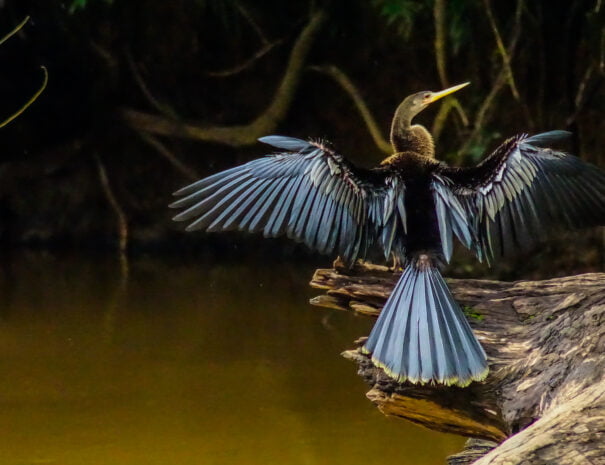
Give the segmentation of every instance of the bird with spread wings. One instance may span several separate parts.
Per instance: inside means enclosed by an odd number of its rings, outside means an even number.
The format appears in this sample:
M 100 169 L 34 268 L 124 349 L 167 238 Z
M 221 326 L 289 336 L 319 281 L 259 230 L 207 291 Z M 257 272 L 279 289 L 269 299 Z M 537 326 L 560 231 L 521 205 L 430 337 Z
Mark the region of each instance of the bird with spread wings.
M 263 137 L 259 140 L 278 149 L 267 156 L 207 177 L 177 191 L 178 200 L 170 206 L 183 210 L 173 219 L 190 222 L 186 230 L 221 231 L 236 230 L 262 234 L 266 237 L 286 236 L 324 254 L 339 255 L 348 266 L 378 250 L 387 259 L 392 257 L 405 268 L 384 307 L 363 349 L 370 354 L 374 363 L 398 381 L 466 386 L 487 376 L 488 367 L 486 356 L 439 271 L 451 259 L 455 237 L 481 260 L 491 261 L 542 239 L 556 230 L 605 225 L 605 172 L 573 156 L 550 148 L 569 134 L 563 131 L 553 131 L 529 137 L 524 134 L 508 139 L 478 165 L 468 168 L 449 167 L 436 159 L 432 136 L 423 126 L 411 123 L 412 118 L 431 103 L 462 88 L 464 84 L 438 92 L 423 91 L 409 96 L 398 107 L 391 125 L 391 142 L 394 153 L 374 169 L 362 169 L 353 165 L 326 144 L 280 136 Z

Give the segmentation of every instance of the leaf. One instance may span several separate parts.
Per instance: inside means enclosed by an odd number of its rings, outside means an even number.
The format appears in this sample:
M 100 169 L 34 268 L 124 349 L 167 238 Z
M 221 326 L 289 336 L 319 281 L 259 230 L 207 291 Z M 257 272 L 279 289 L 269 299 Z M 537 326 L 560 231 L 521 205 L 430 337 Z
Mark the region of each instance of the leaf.
M 428 3 L 423 4 L 414 0 L 373 0 L 373 4 L 379 11 L 381 15 L 385 17 L 388 23 L 395 26 L 400 34 L 408 38 L 412 31 L 413 26 L 418 16 L 429 6 Z
M 94 0 L 72 0 L 72 2 L 68 10 L 70 14 L 72 14 L 79 10 L 83 10 Z M 95 0 L 98 1 L 102 1 L 110 6 L 113 2 L 113 0 Z

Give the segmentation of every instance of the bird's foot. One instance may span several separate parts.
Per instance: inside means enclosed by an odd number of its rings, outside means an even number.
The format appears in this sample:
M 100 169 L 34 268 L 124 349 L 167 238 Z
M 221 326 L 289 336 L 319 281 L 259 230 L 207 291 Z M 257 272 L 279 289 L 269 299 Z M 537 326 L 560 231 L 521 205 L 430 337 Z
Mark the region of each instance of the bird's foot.
M 348 268 L 340 256 L 338 256 L 334 261 L 332 265 L 333 268 L 338 271 L 346 270 Z
M 394 272 L 399 272 L 403 271 L 404 266 L 402 260 L 394 254 L 392 254 L 392 265 L 388 267 L 389 271 Z

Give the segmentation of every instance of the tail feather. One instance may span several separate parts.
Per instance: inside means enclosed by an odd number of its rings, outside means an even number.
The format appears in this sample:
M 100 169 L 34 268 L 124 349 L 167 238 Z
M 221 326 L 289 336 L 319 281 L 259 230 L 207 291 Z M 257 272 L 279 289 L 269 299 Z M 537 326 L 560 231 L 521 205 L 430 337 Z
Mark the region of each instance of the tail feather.
M 375 334 L 375 344 L 373 347 L 374 358 L 381 360 L 385 358 L 381 354 L 392 354 L 391 357 L 393 364 L 390 368 L 380 362 L 376 364 L 388 371 L 398 372 L 402 370 L 403 358 L 406 344 L 410 336 L 406 334 L 409 324 L 410 312 L 405 315 L 397 314 L 397 312 L 389 312 L 384 315 L 384 319 L 379 317 L 372 331 L 371 336 Z M 391 294 L 389 301 L 393 301 L 392 306 L 399 307 L 403 301 L 409 301 L 411 297 L 408 292 L 411 288 L 408 284 L 409 276 L 402 275 L 398 284 L 402 284 L 401 292 Z
M 435 338 L 443 342 L 440 344 L 434 344 L 435 350 L 433 354 L 435 361 L 437 379 L 445 379 L 448 373 L 456 372 L 459 364 L 452 339 L 451 333 L 448 329 L 448 323 L 445 316 L 442 312 L 430 312 L 430 327 L 432 332 L 436 334 Z M 424 277 L 429 281 L 425 289 L 426 303 L 428 308 L 436 308 L 438 304 L 442 305 L 439 299 L 431 290 L 435 285 L 429 273 Z
M 400 381 L 406 380 L 415 383 L 434 383 L 465 386 L 474 380 L 483 380 L 487 374 L 486 356 L 481 346 L 475 337 L 459 306 L 455 301 L 437 267 L 418 268 L 411 264 L 404 272 L 384 307 L 364 347 L 367 352 L 371 353 L 373 362 L 385 370 L 387 374 Z
M 437 270 L 434 276 L 435 283 L 441 290 L 442 300 L 446 300 L 450 307 L 451 312 L 446 312 L 450 322 L 446 327 L 448 328 L 455 326 L 456 330 L 450 330 L 454 344 L 454 352 L 459 356 L 455 358 L 458 360 L 457 371 L 470 380 L 479 380 L 484 378 L 487 374 L 487 368 L 486 355 L 482 347 L 476 338 L 471 328 L 445 282 Z
M 401 371 L 404 358 L 404 355 L 407 351 L 403 341 L 409 341 L 409 334 L 411 323 L 411 313 L 399 324 L 396 322 L 397 314 L 393 311 L 388 321 L 392 327 L 391 330 L 392 337 L 384 341 L 384 346 L 380 352 L 385 353 L 393 353 L 395 363 L 392 369 L 396 371 Z M 402 292 L 396 296 L 397 298 L 393 305 L 399 306 L 403 301 L 408 300 L 412 297 L 406 292 Z M 409 291 L 409 285 L 405 290 Z

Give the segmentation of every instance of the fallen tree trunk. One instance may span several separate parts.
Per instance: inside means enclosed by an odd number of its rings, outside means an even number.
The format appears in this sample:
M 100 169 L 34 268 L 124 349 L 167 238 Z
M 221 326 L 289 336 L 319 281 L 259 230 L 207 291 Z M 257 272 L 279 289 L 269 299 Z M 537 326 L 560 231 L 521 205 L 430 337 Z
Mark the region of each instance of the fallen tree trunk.
M 366 396 L 385 414 L 400 417 L 434 429 L 482 439 L 470 443 L 466 451 L 449 459 L 451 464 L 475 463 L 480 464 L 605 464 L 605 324 L 605 274 L 594 273 L 542 281 L 503 282 L 478 280 L 449 280 L 449 285 L 488 355 L 490 373 L 486 381 L 463 388 L 415 385 L 395 382 L 358 349 L 348 350 L 343 355 L 359 364 L 359 373 L 371 387 Z M 349 270 L 318 269 L 310 285 L 326 290 L 325 294 L 311 300 L 312 304 L 377 316 L 398 277 L 383 267 L 364 264 Z

